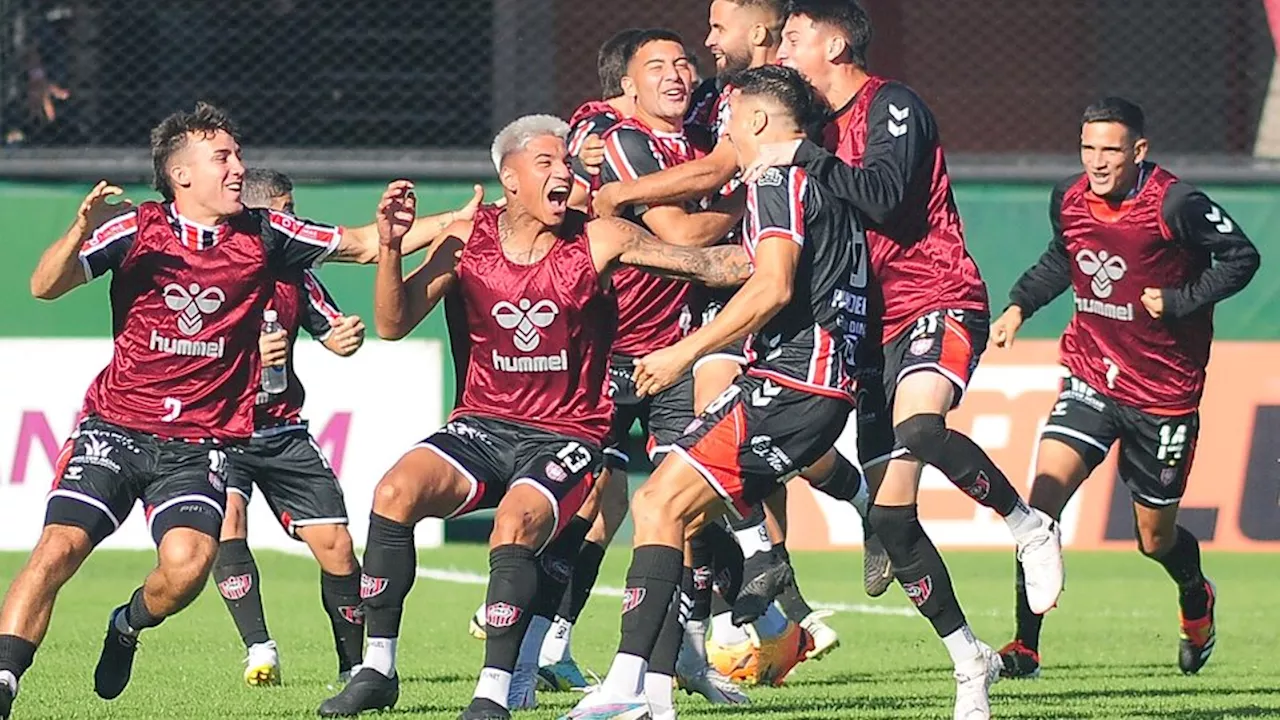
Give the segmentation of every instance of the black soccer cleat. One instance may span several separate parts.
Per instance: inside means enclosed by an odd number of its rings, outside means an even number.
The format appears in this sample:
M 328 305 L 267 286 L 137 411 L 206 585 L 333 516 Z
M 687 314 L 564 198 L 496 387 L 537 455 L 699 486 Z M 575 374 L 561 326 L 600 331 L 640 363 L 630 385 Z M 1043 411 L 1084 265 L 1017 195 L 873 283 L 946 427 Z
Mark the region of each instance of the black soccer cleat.
M 1207 663 L 1214 649 L 1216 636 L 1214 609 L 1216 602 L 1216 588 L 1213 583 L 1206 580 L 1204 589 L 1207 594 L 1206 612 L 1202 618 L 1188 619 L 1180 610 L 1179 668 L 1186 674 L 1195 674 Z
M 14 699 L 14 694 L 6 684 L 0 684 L 0 720 L 9 720 Z
M 1040 677 L 1040 657 L 1037 651 L 1030 649 L 1019 640 L 1015 640 L 1002 647 L 998 653 L 1002 663 L 1001 677 L 1019 679 L 1034 679 Z
M 758 553 L 747 559 L 744 564 L 744 578 L 751 578 L 744 583 L 732 608 L 732 621 L 734 625 L 741 626 L 754 621 L 763 615 L 781 592 L 794 581 L 794 572 L 789 562 L 775 548 L 767 552 Z
M 354 717 L 365 711 L 389 709 L 395 705 L 399 696 L 399 676 L 388 678 L 372 668 L 363 668 L 356 673 L 339 693 L 323 702 L 318 711 L 319 717 Z
M 106 635 L 103 642 L 103 647 L 94 674 L 94 686 L 96 694 L 104 700 L 111 700 L 119 696 L 127 686 L 130 680 L 132 667 L 138 643 L 138 638 L 119 631 L 116 626 L 116 618 L 127 609 L 127 605 L 122 605 L 111 613 Z
M 511 716 L 510 711 L 499 704 L 486 698 L 473 698 L 469 707 L 458 716 L 458 720 L 510 720 Z

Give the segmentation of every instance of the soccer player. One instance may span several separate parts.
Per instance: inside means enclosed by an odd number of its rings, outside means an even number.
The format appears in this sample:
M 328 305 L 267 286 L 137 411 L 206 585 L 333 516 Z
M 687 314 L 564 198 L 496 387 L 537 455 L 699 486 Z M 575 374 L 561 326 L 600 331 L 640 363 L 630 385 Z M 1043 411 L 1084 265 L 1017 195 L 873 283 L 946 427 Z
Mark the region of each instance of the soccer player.
M 597 58 L 597 70 L 602 99 L 585 102 L 574 111 L 570 118 L 569 150 L 574 159 L 571 166 L 574 172 L 574 189 L 570 202 L 572 208 L 585 210 L 592 190 L 598 185 L 596 181 L 603 158 L 600 137 L 610 126 L 635 113 L 635 99 L 624 92 L 621 80 L 627 69 L 626 47 L 641 30 L 630 27 L 614 34 L 601 45 Z M 581 156 L 586 148 L 597 151 L 593 159 L 588 161 Z
M 852 207 L 832 200 L 798 168 L 772 171 L 749 185 L 741 246 L 719 246 L 754 264 L 754 273 L 711 322 L 670 347 L 649 354 L 637 363 L 634 379 L 639 392 L 647 396 L 677 381 L 698 358 L 750 334 L 748 371 L 701 413 L 633 499 L 635 549 L 624 595 L 621 644 L 601 689 L 582 700 L 568 718 L 675 718 L 674 708 L 657 702 L 662 689 L 652 687 L 646 667 L 660 641 L 659 631 L 670 607 L 680 608 L 692 578 L 686 568 L 682 577 L 684 539 L 704 519 L 728 511 L 741 514 L 775 490 L 778 483 L 805 469 L 816 479 L 838 471 L 831 448 L 852 408 L 852 359 L 867 322 L 865 286 L 854 262 L 863 231 Z M 823 112 L 821 102 L 799 73 L 776 65 L 743 72 L 730 102 L 729 137 L 745 167 L 760 144 L 801 136 L 810 119 Z
M 343 316 L 317 276 L 308 269 L 290 278 L 276 280 L 271 305 L 285 330 L 275 335 L 263 335 L 260 344 L 263 366 L 286 364 L 288 383 L 284 393 L 257 392 L 253 436 L 247 445 L 228 455 L 227 499 L 220 543 L 212 574 L 216 587 L 224 599 L 248 652 L 243 677 L 248 685 L 276 685 L 281 681 L 277 646 L 268 633 L 261 596 L 258 567 L 247 542 L 247 508 L 256 482 L 287 534 L 306 543 L 321 567 L 320 596 L 333 630 L 340 683 L 349 677 L 351 668 L 360 661 L 363 637 L 362 621 L 358 613 L 360 576 L 347 527 L 347 512 L 341 488 L 331 466 L 308 431 L 301 414 L 305 393 L 293 366 L 292 349 L 300 325 L 338 356 L 351 356 L 363 343 L 365 326 L 358 316 Z M 247 169 L 242 178 L 241 199 L 246 207 L 293 213 L 293 182 L 284 174 L 271 170 Z
M 369 262 L 377 257 L 377 235 L 368 230 L 325 226 L 271 211 L 245 209 L 240 198 L 243 167 L 233 125 L 221 111 L 201 102 L 192 113 L 174 113 L 153 129 L 151 141 L 157 187 L 166 202 L 146 202 L 134 209 L 106 202 L 123 191 L 102 181 L 85 197 L 69 230 L 45 251 L 31 278 L 32 294 L 52 300 L 110 271 L 114 348 L 111 362 L 92 383 L 84 401 L 85 416 L 60 454 L 41 538 L 9 588 L 0 615 L 0 716 L 7 719 L 18 685 L 48 627 L 55 597 L 98 543 L 114 532 L 141 499 L 158 553 L 158 564 L 127 602 L 112 610 L 94 680 L 96 694 L 105 699 L 115 699 L 128 684 L 139 633 L 185 608 L 203 588 L 217 552 L 225 500 L 226 446 L 248 440 L 253 430 L 254 400 L 259 384 L 258 347 L 261 323 L 277 273 L 300 271 L 323 260 Z M 402 180 L 388 186 L 387 197 L 404 192 L 411 184 Z
M 483 208 L 472 222 L 455 222 L 424 263 L 407 278 L 401 274 L 401 243 L 415 206 L 412 195 L 385 199 L 379 221 L 381 248 L 375 298 L 376 329 L 384 339 L 404 337 L 447 294 L 455 351 L 467 357 L 460 399 L 446 426 L 406 453 L 382 479 L 375 492 L 362 579 L 362 595 L 368 640 L 362 667 L 340 693 L 320 706 L 321 716 L 347 716 L 394 705 L 400 692 L 394 659 L 403 603 L 415 577 L 414 524 L 426 517 L 453 517 L 480 508 L 497 508 L 490 543 L 490 579 L 486 604 L 486 657 L 472 703 L 460 716 L 465 720 L 509 718 L 508 701 L 518 655 L 536 659 L 539 645 L 521 642 L 534 618 L 549 626 L 569 575 L 544 553 L 589 491 L 603 464 L 602 447 L 612 413 L 606 383 L 615 314 L 607 291 L 614 271 L 626 265 L 715 285 L 742 283 L 750 270 L 744 260 L 730 253 L 665 245 L 632 223 L 612 218 L 593 221 L 567 207 L 572 183 L 566 143 L 567 123 L 557 118 L 538 114 L 513 121 L 496 136 L 491 152 L 504 189 L 506 208 Z M 549 603 L 534 604 L 541 583 L 559 584 Z
M 1118 441 L 1120 477 L 1132 494 L 1140 552 L 1159 563 L 1177 585 L 1180 614 L 1179 666 L 1184 673 L 1195 673 L 1207 662 L 1214 647 L 1215 587 L 1203 575 L 1197 538 L 1177 523 L 1178 505 L 1186 487 L 1200 424 L 1198 406 L 1203 390 L 1211 344 L 1213 306 L 1244 289 L 1261 263 L 1257 250 L 1230 216 L 1201 191 L 1148 160 L 1142 109 L 1124 98 L 1108 97 L 1085 109 L 1082 119 L 1080 154 L 1084 171 L 1057 184 L 1050 197 L 1050 215 L 1053 237 L 1039 260 L 1021 276 L 1010 292 L 1010 305 L 991 329 L 997 347 L 1010 346 L 1022 322 L 1065 291 L 1074 290 L 1075 312 L 1061 339 L 1061 360 L 1070 373 L 1041 433 L 1031 505 L 1057 519 L 1078 487 Z M 1006 677 L 1036 677 L 1040 671 L 1039 643 L 1042 618 L 1029 607 L 1026 579 L 1018 572 L 1015 639 L 1001 651 Z

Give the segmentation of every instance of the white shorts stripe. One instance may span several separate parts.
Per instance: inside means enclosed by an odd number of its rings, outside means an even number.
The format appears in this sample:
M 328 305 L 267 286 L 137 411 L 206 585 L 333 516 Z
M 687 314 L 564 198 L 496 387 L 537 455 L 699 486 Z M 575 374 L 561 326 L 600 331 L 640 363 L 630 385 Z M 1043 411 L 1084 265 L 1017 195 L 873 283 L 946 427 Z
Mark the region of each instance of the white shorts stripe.
M 1109 446 L 1104 444 L 1095 438 L 1077 430 L 1068 427 L 1056 425 L 1046 425 L 1041 431 L 1041 439 L 1050 434 L 1058 434 L 1077 439 L 1090 445 L 1098 449 L 1105 454 L 1110 450 Z
M 476 478 L 459 462 L 447 453 L 430 442 L 425 441 L 415 445 L 415 448 L 422 448 L 431 451 L 448 463 L 469 481 L 470 487 L 467 497 L 457 508 L 445 517 L 446 520 L 455 517 L 473 501 L 479 491 L 480 484 Z
M 58 488 L 49 492 L 47 496 L 47 500 L 56 497 L 63 497 L 81 502 L 91 506 L 99 510 L 109 518 L 113 525 L 114 529 L 118 529 L 123 521 L 115 517 L 106 504 L 100 500 L 89 495 L 70 490 Z
M 518 486 L 525 485 L 531 486 L 540 492 L 547 500 L 550 504 L 552 510 L 553 518 L 552 532 L 538 549 L 536 553 L 541 554 L 555 537 L 555 529 L 559 527 L 559 503 L 551 491 L 532 478 L 528 477 L 522 477 L 512 481 L 508 487 L 508 492 Z
M 683 460 L 702 475 L 704 479 L 724 501 L 731 516 L 738 521 L 744 518 L 738 511 L 730 495 L 708 469 L 695 459 L 684 449 L 678 446 L 671 446 L 670 451 Z

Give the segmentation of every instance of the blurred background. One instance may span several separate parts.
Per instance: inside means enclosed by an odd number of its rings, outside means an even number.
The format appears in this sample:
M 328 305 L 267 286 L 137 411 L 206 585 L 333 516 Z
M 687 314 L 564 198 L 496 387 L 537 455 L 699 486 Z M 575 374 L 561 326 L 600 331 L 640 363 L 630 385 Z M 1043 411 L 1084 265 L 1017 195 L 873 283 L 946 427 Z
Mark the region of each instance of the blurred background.
M 595 57 L 600 42 L 625 26 L 666 26 L 681 32 L 705 76 L 715 71 L 705 47 L 707 1 L 639 2 L 632 0 L 364 0 L 0 0 L 0 347 L 0 444 L 0 496 L 15 502 L 19 486 L 43 485 L 76 406 L 110 334 L 104 282 L 49 305 L 31 300 L 25 282 L 42 249 L 64 229 L 88 186 L 99 177 L 126 184 L 133 200 L 149 199 L 148 129 L 166 115 L 205 99 L 227 109 L 240 125 L 247 164 L 281 169 L 295 177 L 299 214 L 332 223 L 368 223 L 381 182 L 398 176 L 415 179 L 425 210 L 445 210 L 464 203 L 472 182 L 492 182 L 487 145 L 499 127 L 523 113 L 550 112 L 566 117 L 578 103 L 597 95 Z M 1153 158 L 1205 189 L 1242 225 L 1263 251 L 1263 269 L 1246 292 L 1220 308 L 1205 426 L 1188 506 L 1198 534 L 1225 547 L 1280 548 L 1280 283 L 1271 267 L 1280 251 L 1280 74 L 1276 70 L 1280 0 L 1078 0 L 866 0 L 877 31 L 870 57 L 873 72 L 904 80 L 921 94 L 937 115 L 972 253 L 984 273 L 997 314 L 1013 281 L 1039 254 L 1050 236 L 1046 208 L 1051 184 L 1075 171 L 1080 111 L 1101 95 L 1122 94 L 1145 107 Z M 967 407 L 951 421 L 969 427 L 1015 477 L 1028 476 L 1036 430 L 1055 392 L 1056 340 L 1071 311 L 1063 298 L 1029 323 L 1017 353 L 989 352 Z M 317 395 L 310 414 L 320 427 L 346 416 L 342 479 L 351 489 L 374 483 L 395 452 L 373 450 L 359 428 L 389 419 L 361 398 L 387 390 L 373 381 L 381 370 L 358 356 L 346 367 L 355 384 Z M 412 337 L 436 350 L 421 366 L 401 369 L 400 383 L 430 386 L 428 406 L 400 407 L 393 435 L 407 443 L 428 434 L 451 408 L 453 374 L 439 318 L 432 318 Z M 1104 467 L 1086 494 L 1075 545 L 1132 547 L 1122 490 Z M 931 514 L 955 544 L 995 544 L 1005 535 L 969 503 L 948 504 L 941 491 Z M 370 316 L 372 271 L 338 266 L 323 276 L 347 311 Z M 811 546 L 857 544 L 858 535 L 844 536 L 819 522 Z M 827 512 L 810 500 L 802 512 Z

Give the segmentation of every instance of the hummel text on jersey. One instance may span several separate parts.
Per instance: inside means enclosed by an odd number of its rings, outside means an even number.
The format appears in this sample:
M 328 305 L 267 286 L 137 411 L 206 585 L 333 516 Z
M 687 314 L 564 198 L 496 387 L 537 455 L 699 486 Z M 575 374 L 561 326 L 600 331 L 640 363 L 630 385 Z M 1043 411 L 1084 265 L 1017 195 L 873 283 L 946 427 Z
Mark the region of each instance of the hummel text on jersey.
M 158 331 L 153 329 L 150 338 L 150 350 L 175 355 L 198 357 L 223 358 L 225 350 L 225 338 L 219 338 L 209 341 L 198 341 L 182 338 L 177 338 L 162 336 Z
M 495 369 L 507 372 L 561 372 L 569 369 L 567 351 L 563 350 L 554 355 L 535 355 L 505 356 L 493 349 L 492 358 Z
M 1075 303 L 1077 312 L 1098 315 L 1111 319 L 1128 322 L 1134 320 L 1134 309 L 1132 303 L 1119 304 L 1109 303 L 1095 299 L 1076 296 Z

